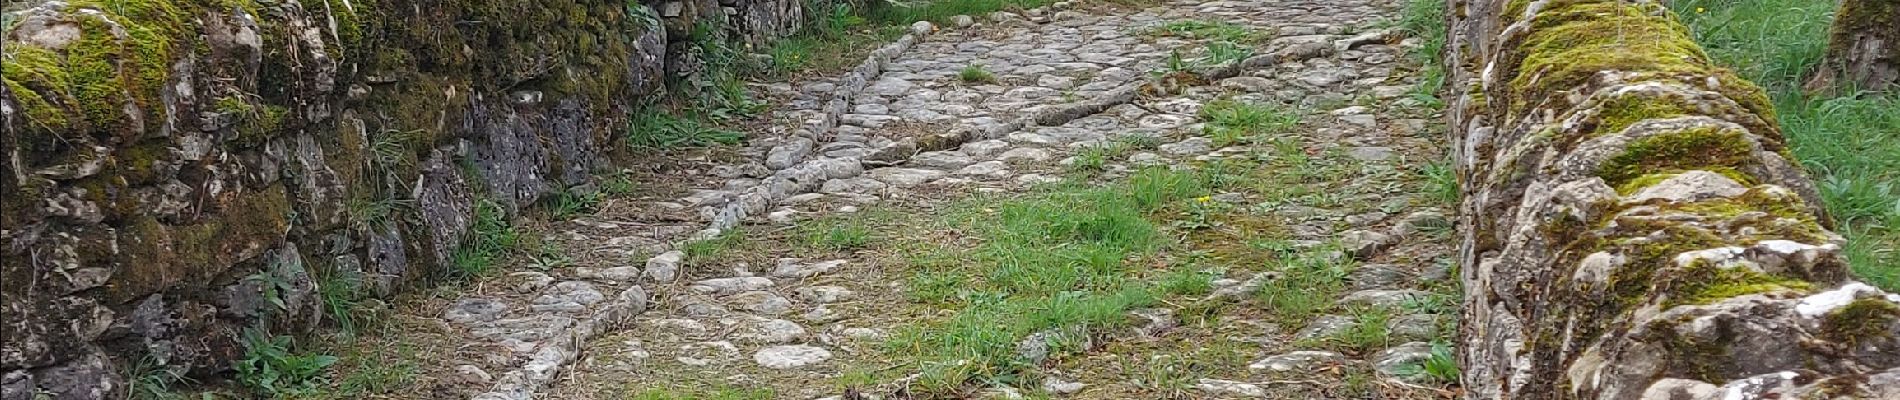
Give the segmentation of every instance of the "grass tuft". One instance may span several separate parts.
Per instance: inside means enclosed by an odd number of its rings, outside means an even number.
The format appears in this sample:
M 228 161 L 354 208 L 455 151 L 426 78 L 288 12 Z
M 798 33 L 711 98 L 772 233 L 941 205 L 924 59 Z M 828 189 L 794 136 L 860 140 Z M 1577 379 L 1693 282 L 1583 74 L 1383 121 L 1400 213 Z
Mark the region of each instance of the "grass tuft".
M 970 64 L 960 70 L 958 76 L 959 80 L 966 83 L 995 83 L 997 79 L 995 75 L 980 65 L 974 64 Z

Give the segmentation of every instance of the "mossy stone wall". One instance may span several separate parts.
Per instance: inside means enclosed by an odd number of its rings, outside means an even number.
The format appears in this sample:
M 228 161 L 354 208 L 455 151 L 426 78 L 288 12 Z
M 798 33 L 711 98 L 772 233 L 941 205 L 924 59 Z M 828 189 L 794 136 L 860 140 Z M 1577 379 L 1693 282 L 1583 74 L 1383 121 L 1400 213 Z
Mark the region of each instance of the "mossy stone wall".
M 1891 316 L 1900 297 L 1851 280 L 1840 252 L 1844 240 L 1833 232 L 1812 184 L 1789 154 L 1764 91 L 1713 63 L 1666 7 L 1656 0 L 1453 0 L 1448 3 L 1451 32 L 1446 58 L 1461 89 L 1448 112 L 1463 195 L 1461 266 L 1465 288 L 1461 357 L 1468 397 L 1528 399 L 1698 399 L 1739 392 L 1746 398 L 1900 397 L 1900 325 Z
M 286 334 L 319 325 L 318 283 L 360 285 L 368 295 L 386 296 L 408 285 L 441 276 L 466 236 L 475 204 L 486 199 L 513 213 L 556 191 L 585 186 L 620 155 L 627 117 L 703 71 L 668 76 L 666 65 L 696 57 L 667 26 L 714 27 L 722 36 L 757 45 L 802 27 L 806 0 L 696 1 L 693 13 L 664 16 L 655 9 L 677 8 L 684 3 L 586 0 L 30 0 L 6 3 L 0 119 L 0 235 L 8 244 L 0 255 L 0 386 L 7 393 L 49 393 L 58 398 L 118 398 L 125 386 L 118 371 L 141 359 L 200 375 L 219 374 L 238 353 L 237 333 L 255 326 Z

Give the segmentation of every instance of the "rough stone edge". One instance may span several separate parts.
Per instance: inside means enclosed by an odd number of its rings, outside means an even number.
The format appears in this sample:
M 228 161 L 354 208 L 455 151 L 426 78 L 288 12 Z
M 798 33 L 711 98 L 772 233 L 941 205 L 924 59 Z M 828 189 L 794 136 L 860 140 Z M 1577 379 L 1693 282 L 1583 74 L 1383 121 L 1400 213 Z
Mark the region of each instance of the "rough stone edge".
M 546 388 L 579 357 L 587 343 L 604 333 L 614 331 L 647 309 L 648 295 L 639 285 L 627 289 L 584 321 L 562 331 L 538 348 L 528 361 L 519 368 L 503 373 L 489 391 L 472 396 L 471 400 L 528 400 Z M 725 230 L 733 227 L 746 216 L 762 212 L 773 203 L 795 194 L 810 191 L 827 179 L 855 176 L 863 171 L 855 158 L 820 159 L 804 161 L 775 173 L 760 183 L 746 189 L 740 198 L 721 207 L 707 227 L 672 246 L 677 249 L 689 243 L 716 238 Z M 864 61 L 841 77 L 833 98 L 825 104 L 823 115 L 815 120 L 808 120 L 802 130 L 794 132 L 794 136 L 816 139 L 836 128 L 839 117 L 847 112 L 851 97 L 881 73 L 885 65 L 928 35 L 933 27 L 925 21 L 913 25 L 910 32 L 870 53 Z
M 1654 64 L 1595 72 L 1581 83 L 1552 88 L 1512 87 L 1521 46 L 1534 32 L 1529 21 L 1552 8 L 1611 2 L 1454 0 L 1448 3 L 1450 38 L 1446 59 L 1459 92 L 1447 113 L 1463 194 L 1461 263 L 1467 288 L 1460 348 L 1467 398 L 1799 398 L 1868 395 L 1882 399 L 1900 392 L 1900 357 L 1895 350 L 1900 297 L 1848 279 L 1839 236 L 1829 232 L 1811 183 L 1788 157 L 1772 124 L 1772 109 L 1733 114 L 1722 110 L 1745 109 L 1750 92 L 1714 69 L 1646 75 L 1664 69 Z M 1615 291 L 1624 250 L 1581 255 L 1568 246 L 1583 241 L 1674 237 L 1614 227 L 1633 209 L 1742 199 L 1745 195 L 1767 200 L 1743 211 L 1796 221 L 1803 234 L 1716 237 L 1726 248 L 1664 248 L 1653 266 L 1654 276 L 1692 283 L 1720 284 L 1681 273 L 1698 269 L 1761 268 L 1775 276 L 1796 275 L 1791 285 L 1812 288 L 1718 293 L 1707 299 L 1672 291 L 1682 289 L 1644 279 L 1625 312 L 1604 317 L 1603 328 L 1583 329 L 1565 307 L 1542 302 L 1549 291 L 1589 293 L 1592 279 L 1609 278 L 1597 291 Z M 1664 135 L 1691 135 L 1698 129 L 1737 132 L 1744 160 L 1710 167 L 1731 167 L 1739 182 L 1710 170 L 1687 165 L 1684 172 L 1643 170 L 1645 182 L 1604 182 L 1599 169 L 1615 158 L 1631 154 L 1631 143 Z M 1628 96 L 1657 101 L 1663 94 L 1682 96 L 1703 105 L 1671 115 L 1646 115 L 1619 131 L 1596 132 L 1591 119 L 1612 112 L 1607 99 Z M 1843 309 L 1864 303 L 1874 317 L 1861 321 L 1875 336 L 1843 340 L 1828 331 Z M 1655 1 L 1616 1 L 1616 7 L 1641 7 L 1655 24 L 1674 24 Z M 1699 220 L 1726 223 L 1741 219 L 1705 210 L 1685 210 Z M 1613 13 L 1572 13 L 1566 23 L 1601 21 Z M 1554 337 L 1548 320 L 1569 318 L 1573 324 Z M 1741 360 L 1752 355 L 1780 364 L 1768 370 Z M 1716 339 L 1746 338 L 1745 343 L 1695 341 L 1711 331 Z M 1513 110 L 1520 95 L 1540 100 L 1519 112 Z M 1684 76 L 1707 77 L 1699 82 L 1680 82 Z M 1773 357 L 1796 356 L 1807 365 Z M 1543 268 L 1556 273 L 1525 273 Z M 1665 188 L 1676 198 L 1661 197 Z

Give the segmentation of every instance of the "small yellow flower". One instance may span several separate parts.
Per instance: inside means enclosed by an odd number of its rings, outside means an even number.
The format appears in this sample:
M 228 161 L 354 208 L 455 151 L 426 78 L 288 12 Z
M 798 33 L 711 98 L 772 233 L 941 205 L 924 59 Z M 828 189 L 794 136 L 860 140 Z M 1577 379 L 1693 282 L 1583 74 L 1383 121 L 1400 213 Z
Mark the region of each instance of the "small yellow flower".
M 1706 11 L 1706 9 L 1702 7 L 1697 7 L 1696 10 L 1697 13 L 1702 13 Z
M 1196 198 L 1196 201 L 1202 203 L 1206 203 L 1211 201 L 1211 196 L 1204 196 Z

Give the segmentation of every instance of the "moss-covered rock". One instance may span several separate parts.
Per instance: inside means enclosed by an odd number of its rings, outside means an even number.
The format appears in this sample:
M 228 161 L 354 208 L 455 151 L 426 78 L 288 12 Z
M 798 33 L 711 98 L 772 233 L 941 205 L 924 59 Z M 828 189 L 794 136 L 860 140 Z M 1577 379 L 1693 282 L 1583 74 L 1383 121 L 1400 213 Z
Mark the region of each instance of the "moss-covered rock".
M 1451 1 L 1450 60 L 1460 61 L 1451 81 L 1473 81 L 1450 114 L 1465 194 L 1461 210 L 1469 224 L 1461 264 L 1467 267 L 1463 379 L 1470 398 L 1640 398 L 1682 389 L 1791 396 L 1817 392 L 1816 382 L 1900 366 L 1893 340 L 1855 342 L 1854 337 L 1878 337 L 1900 325 L 1869 318 L 1874 328 L 1847 328 L 1815 310 L 1838 301 L 1849 314 L 1886 314 L 1897 298 L 1848 279 L 1841 237 L 1831 232 L 1809 181 L 1788 155 L 1770 104 L 1762 90 L 1714 64 L 1659 1 L 1602 0 Z

